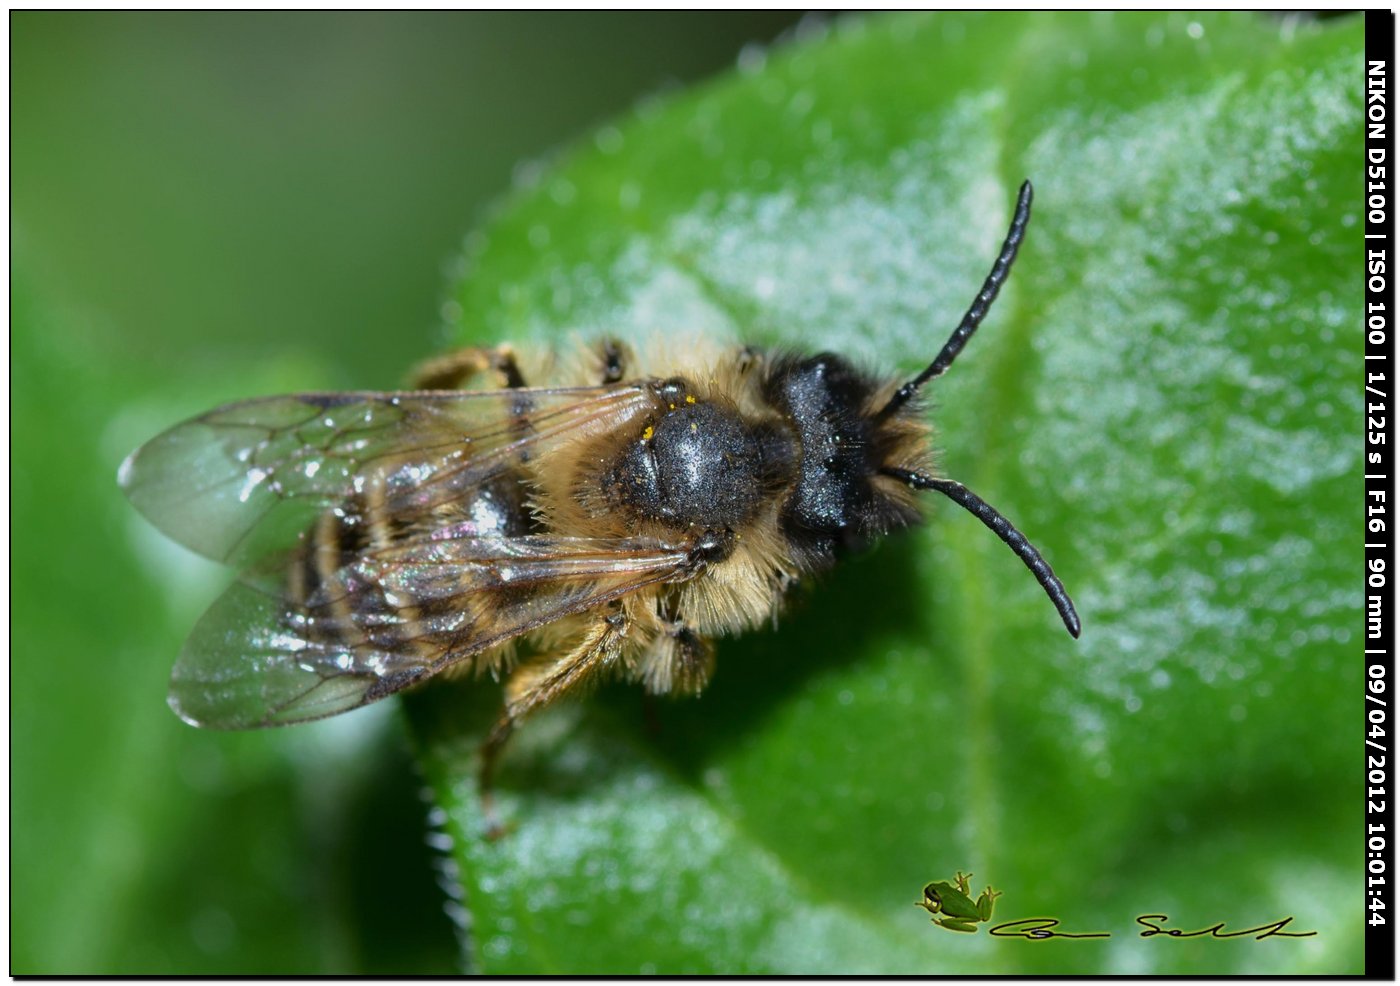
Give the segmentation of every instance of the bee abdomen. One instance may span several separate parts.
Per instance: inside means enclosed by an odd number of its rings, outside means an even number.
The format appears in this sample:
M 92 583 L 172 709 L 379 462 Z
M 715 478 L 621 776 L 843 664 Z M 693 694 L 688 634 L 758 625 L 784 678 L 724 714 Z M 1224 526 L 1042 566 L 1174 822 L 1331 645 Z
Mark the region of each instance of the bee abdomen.
M 392 561 L 384 563 L 377 559 L 376 552 L 391 551 L 409 538 L 451 539 L 482 537 L 517 537 L 538 532 L 540 525 L 526 507 L 526 484 L 513 472 L 500 476 L 457 501 L 439 505 L 426 517 L 396 515 L 384 504 L 383 484 L 370 475 L 359 493 L 341 507 L 323 514 L 306 536 L 302 547 L 290 560 L 286 577 L 287 616 L 303 635 L 320 643 L 371 659 L 377 653 L 417 652 L 425 662 L 432 661 L 468 635 L 483 614 L 469 611 L 460 599 L 438 593 L 434 598 L 414 590 L 411 571 Z

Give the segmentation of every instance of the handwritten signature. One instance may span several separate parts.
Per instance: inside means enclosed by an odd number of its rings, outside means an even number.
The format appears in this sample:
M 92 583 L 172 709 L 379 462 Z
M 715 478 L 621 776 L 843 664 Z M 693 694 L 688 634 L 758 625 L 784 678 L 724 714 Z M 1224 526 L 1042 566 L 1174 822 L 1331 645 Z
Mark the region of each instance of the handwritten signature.
M 1253 937 L 1257 940 L 1272 937 L 1302 938 L 1317 935 L 1316 931 L 1296 932 L 1284 930 L 1294 919 L 1290 916 L 1274 922 L 1236 931 L 1225 931 L 1226 923 L 1222 921 L 1210 926 L 1190 931 L 1164 926 L 1169 916 L 1164 914 L 1142 914 L 1134 920 L 1145 929 L 1138 934 L 1144 938 L 1167 936 L 1171 938 L 1188 938 L 1207 937 L 1218 939 Z M 1037 917 L 1001 923 L 989 929 L 989 935 L 1000 937 L 1016 937 L 1030 940 L 1108 938 L 1112 936 L 1110 932 L 1072 932 L 1056 930 L 1060 924 L 1059 919 Z

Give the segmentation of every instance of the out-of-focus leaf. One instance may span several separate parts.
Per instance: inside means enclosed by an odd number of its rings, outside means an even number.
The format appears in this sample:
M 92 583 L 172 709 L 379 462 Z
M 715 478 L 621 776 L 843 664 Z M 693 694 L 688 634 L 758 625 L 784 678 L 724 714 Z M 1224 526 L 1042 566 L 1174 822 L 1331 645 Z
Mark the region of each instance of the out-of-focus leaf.
M 15 406 L 27 412 L 14 431 L 13 630 L 12 972 L 18 974 L 311 974 L 338 971 L 447 973 L 454 969 L 450 925 L 441 914 L 423 831 L 417 781 L 391 714 L 321 723 L 306 730 L 235 734 L 190 730 L 163 706 L 171 665 L 198 606 L 214 595 L 227 573 L 171 544 L 126 503 L 116 485 L 117 464 L 140 439 L 226 395 L 281 391 L 316 377 L 310 366 L 230 367 L 223 395 L 123 359 L 97 318 L 54 301 L 52 291 L 20 255 L 11 276 Z
M 421 783 L 396 724 L 397 704 L 294 729 L 239 734 L 195 730 L 178 722 L 164 702 L 180 643 L 234 573 L 186 554 L 138 514 L 116 486 L 117 464 L 142 441 L 223 401 L 320 388 L 395 387 L 432 345 L 442 286 L 441 261 L 522 156 L 559 143 L 658 85 L 703 77 L 728 64 L 745 38 L 770 37 L 798 16 L 789 12 L 551 14 L 24 11 L 12 17 L 11 529 L 11 972 L 15 974 L 447 974 L 461 966 L 424 841 Z
M 472 963 L 484 972 L 986 972 L 1353 973 L 1362 969 L 1356 713 L 1362 681 L 1352 515 L 1359 500 L 1356 153 L 1360 138 L 1360 22 L 1317 25 L 1250 16 L 1068 15 L 907 16 L 842 22 L 787 49 L 746 54 L 735 77 L 642 109 L 549 168 L 470 241 L 455 299 L 460 342 L 707 330 L 758 343 L 838 351 L 903 374 L 928 361 L 982 281 L 1022 178 L 1036 182 L 1036 217 L 1007 291 L 952 373 L 932 386 L 945 468 L 1011 516 L 1051 559 L 1078 601 L 1086 632 L 1071 642 L 1022 566 L 980 524 L 941 502 L 928 529 L 847 563 L 786 616 L 782 630 L 721 643 L 718 678 L 701 701 L 661 706 L 652 730 L 639 697 L 622 690 L 533 719 L 507 756 L 499 796 L 514 833 L 493 844 L 482 839 L 473 755 L 495 697 L 480 685 L 431 689 L 411 704 L 411 719 L 461 881 Z M 912 905 L 924 883 L 964 869 L 1001 890 L 997 919 L 1054 914 L 1068 931 L 1111 931 L 1110 940 L 1034 942 L 947 933 Z M 1289 917 L 1312 938 L 1220 941 L 1139 938 L 1136 915 L 1166 913 L 1175 927 L 1248 927 Z

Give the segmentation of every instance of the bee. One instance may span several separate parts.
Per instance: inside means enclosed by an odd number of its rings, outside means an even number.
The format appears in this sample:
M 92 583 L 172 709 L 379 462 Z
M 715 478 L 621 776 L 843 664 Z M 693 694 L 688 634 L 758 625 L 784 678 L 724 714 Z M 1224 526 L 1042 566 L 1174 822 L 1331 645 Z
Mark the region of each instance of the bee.
M 643 353 L 614 338 L 589 345 L 573 367 L 553 366 L 507 347 L 462 349 L 424 365 L 411 392 L 302 393 L 235 403 L 173 427 L 138 449 L 122 465 L 118 480 L 137 509 L 174 541 L 243 572 L 200 619 L 173 669 L 168 704 L 191 725 L 242 730 L 312 720 L 360 708 L 441 674 L 484 671 L 504 679 L 504 705 L 482 748 L 480 786 L 488 793 L 496 760 L 513 731 L 531 713 L 604 678 L 623 678 L 661 695 L 699 695 L 715 671 L 714 639 L 770 623 L 795 584 L 832 566 L 842 554 L 921 520 L 920 491 L 940 492 L 988 526 L 1030 569 L 1075 638 L 1081 624 L 1065 588 L 1040 553 L 1006 518 L 960 483 L 933 474 L 931 429 L 917 395 L 949 368 L 982 322 L 1012 267 L 1029 220 L 1033 190 L 1025 182 L 998 257 L 962 321 L 928 367 L 908 381 L 868 374 L 832 352 L 811 355 L 691 342 L 680 353 Z

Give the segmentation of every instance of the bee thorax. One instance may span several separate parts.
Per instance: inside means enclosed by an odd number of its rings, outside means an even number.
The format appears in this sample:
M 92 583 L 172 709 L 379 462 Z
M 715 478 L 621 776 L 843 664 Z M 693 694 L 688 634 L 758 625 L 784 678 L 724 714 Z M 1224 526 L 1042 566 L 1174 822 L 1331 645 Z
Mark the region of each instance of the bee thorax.
M 737 412 L 715 403 L 691 398 L 666 412 L 620 450 L 603 477 L 609 505 L 633 516 L 661 522 L 680 530 L 731 528 L 749 521 L 764 503 L 763 444 L 759 435 Z

